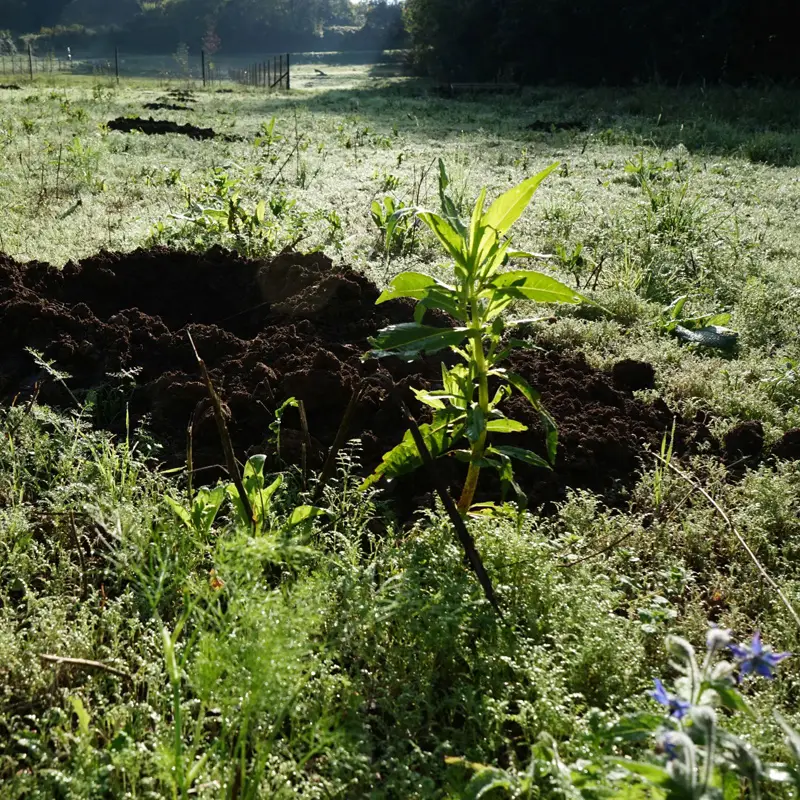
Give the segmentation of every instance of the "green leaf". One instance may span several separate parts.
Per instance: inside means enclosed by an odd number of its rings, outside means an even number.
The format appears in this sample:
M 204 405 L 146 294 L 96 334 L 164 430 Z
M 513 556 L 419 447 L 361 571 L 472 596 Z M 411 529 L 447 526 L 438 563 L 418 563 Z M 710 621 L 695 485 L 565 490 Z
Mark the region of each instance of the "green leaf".
M 505 235 L 522 214 L 531 201 L 535 192 L 544 179 L 559 166 L 558 161 L 534 176 L 524 181 L 504 194 L 495 201 L 484 215 L 482 221 L 482 226 L 493 229 L 499 237 Z
M 393 278 L 388 287 L 379 297 L 376 301 L 376 305 L 398 298 L 409 298 L 420 300 L 426 296 L 431 287 L 436 286 L 437 282 L 433 277 L 417 272 L 409 271 L 400 274 Z
M 529 427 L 515 420 L 504 418 L 489 421 L 486 427 L 489 432 L 507 433 L 527 431 Z
M 450 256 L 463 271 L 465 267 L 464 240 L 448 221 L 434 212 L 424 211 L 418 213 L 418 217 L 425 223 L 438 239 Z
M 678 320 L 688 299 L 688 295 L 682 295 L 674 300 L 667 309 L 668 316 L 672 320 Z
M 453 448 L 453 444 L 463 435 L 463 423 L 467 415 L 455 409 L 448 410 L 435 415 L 433 423 L 419 426 L 423 440 L 434 460 Z M 402 442 L 382 457 L 382 462 L 376 469 L 361 485 L 361 491 L 368 489 L 383 477 L 390 479 L 413 471 L 422 465 L 422 459 L 410 431 L 404 435 Z
M 664 716 L 650 712 L 637 712 L 622 717 L 609 731 L 609 736 L 613 739 L 621 739 L 625 741 L 647 741 L 664 723 Z
M 327 514 L 327 510 L 325 509 L 309 505 L 301 505 L 293 510 L 287 522 L 288 527 L 293 527 Z
M 672 784 L 673 780 L 667 771 L 661 767 L 657 765 L 644 762 L 635 762 L 622 759 L 612 759 L 613 763 L 634 774 L 641 776 L 649 782 L 660 787 L 666 787 Z
M 575 304 L 590 301 L 579 293 L 554 278 L 540 272 L 528 270 L 520 270 L 502 273 L 494 278 L 491 285 L 485 290 L 484 294 L 490 297 L 495 292 L 518 299 L 527 299 L 542 303 L 560 303 Z
M 542 403 L 540 394 L 519 374 L 512 372 L 507 372 L 505 377 L 507 381 L 523 395 L 537 412 L 545 433 L 548 459 L 553 466 L 556 460 L 558 444 L 558 431 L 557 424 Z
M 266 202 L 262 199 L 257 205 L 254 213 L 255 219 L 259 225 L 263 224 L 265 219 L 266 207 Z
M 476 404 L 468 410 L 467 417 L 467 425 L 465 430 L 468 440 L 472 443 L 477 442 L 486 427 L 486 421 L 483 410 Z
M 171 497 L 165 494 L 164 499 L 174 513 L 184 524 L 190 531 L 194 529 L 192 518 L 189 511 L 186 510 L 181 504 Z
M 486 188 L 483 188 L 480 193 L 475 204 L 471 221 L 469 236 L 469 243 L 470 251 L 473 256 L 477 254 L 481 231 L 482 229 L 481 225 L 487 192 Z
M 728 683 L 721 680 L 713 680 L 704 683 L 701 688 L 701 692 L 706 688 L 712 689 L 719 697 L 721 704 L 725 707 L 734 711 L 740 711 L 745 713 L 755 719 L 755 714 L 739 691 Z
M 215 520 L 225 496 L 225 490 L 223 486 L 218 486 L 211 489 L 205 486 L 198 490 L 192 505 L 191 518 L 194 530 L 204 535 L 208 535 Z
M 547 461 L 531 451 L 522 448 L 507 446 L 498 446 L 488 448 L 487 453 L 504 455 L 512 459 L 518 460 L 533 466 L 551 470 L 551 466 Z
M 466 338 L 467 329 L 462 327 L 456 328 L 440 328 L 413 323 L 401 323 L 383 329 L 374 337 L 369 340 L 373 348 L 368 355 L 379 358 L 394 355 L 412 359 L 423 353 L 433 353 L 445 348 L 459 344 Z
M 73 695 L 69 698 L 74 711 L 78 719 L 79 732 L 84 736 L 88 736 L 90 732 L 90 716 L 82 700 L 79 696 Z
M 721 312 L 706 319 L 706 326 L 726 326 L 730 323 L 732 316 L 730 312 Z

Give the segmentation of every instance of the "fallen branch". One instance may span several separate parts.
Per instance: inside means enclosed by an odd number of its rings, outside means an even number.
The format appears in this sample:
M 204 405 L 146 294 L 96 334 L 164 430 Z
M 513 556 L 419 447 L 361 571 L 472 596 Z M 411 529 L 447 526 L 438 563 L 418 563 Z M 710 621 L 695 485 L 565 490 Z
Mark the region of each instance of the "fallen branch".
M 423 462 L 427 469 L 436 491 L 439 496 L 454 527 L 464 550 L 468 562 L 475 574 L 483 590 L 486 597 L 498 615 L 502 620 L 503 615 L 496 597 L 491 580 L 484 566 L 481 558 L 475 546 L 474 540 L 467 527 L 453 500 L 450 496 L 440 474 L 436 471 L 432 457 L 415 420 L 405 404 L 401 402 L 401 407 L 407 419 L 410 432 Z
M 659 455 L 654 453 L 655 457 L 703 495 L 720 515 L 754 564 L 764 579 L 776 593 L 783 603 L 798 627 L 800 629 L 800 617 L 777 583 L 769 574 L 758 558 L 734 525 L 732 521 L 725 511 L 713 497 L 695 480 L 689 475 Z
M 132 676 L 126 672 L 98 661 L 75 658 L 63 657 L 47 654 L 39 654 L 40 660 L 57 665 L 66 665 L 84 669 L 106 672 L 127 680 L 132 680 Z

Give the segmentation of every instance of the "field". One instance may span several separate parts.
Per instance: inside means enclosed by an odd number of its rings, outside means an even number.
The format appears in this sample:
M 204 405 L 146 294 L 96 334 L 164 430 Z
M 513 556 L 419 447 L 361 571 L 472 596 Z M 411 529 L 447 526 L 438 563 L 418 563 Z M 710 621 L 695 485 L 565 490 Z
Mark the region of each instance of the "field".
M 793 760 L 776 712 L 799 725 L 797 658 L 780 662 L 775 679 L 719 685 L 719 707 L 711 735 L 694 719 L 699 780 L 691 790 L 639 782 L 667 763 L 674 781 L 679 758 L 664 743 L 665 731 L 680 725 L 648 695 L 657 677 L 671 689 L 686 651 L 665 650 L 665 636 L 682 636 L 704 662 L 709 624 L 749 642 L 756 630 L 778 652 L 800 650 L 800 105 L 797 91 L 758 88 L 527 89 L 510 96 L 448 96 L 433 85 L 399 76 L 390 65 L 299 64 L 292 77 L 293 92 L 269 94 L 231 84 L 58 77 L 0 92 L 0 796 L 4 798 L 797 797 L 797 772 L 777 767 L 761 782 L 752 776 Z M 359 491 L 361 482 L 408 429 L 400 399 L 422 423 L 428 418 L 410 388 L 438 389 L 447 355 L 362 361 L 376 330 L 412 319 L 411 303 L 375 304 L 380 292 L 403 269 L 450 279 L 450 266 L 432 234 L 414 217 L 391 217 L 399 206 L 439 207 L 439 159 L 448 167 L 448 193 L 463 216 L 484 186 L 491 198 L 559 161 L 514 229 L 514 247 L 540 254 L 534 265 L 590 298 L 594 304 L 538 306 L 522 299 L 511 315 L 534 319 L 514 329 L 520 345 L 509 362 L 540 392 L 559 429 L 559 449 L 552 471 L 524 464 L 515 473 L 526 503 L 502 505 L 468 523 L 502 609 L 498 615 L 465 562 L 463 551 L 425 470 Z M 538 414 L 517 396 L 504 405 L 507 416 L 530 427 L 507 438 L 542 454 L 547 449 Z M 258 520 L 252 525 L 223 452 L 218 419 L 224 420 Z M 467 468 L 454 458 L 437 461 L 437 475 L 456 494 Z M 501 482 L 484 470 L 476 498 L 501 501 Z M 222 402 L 216 415 L 191 345 L 206 364 Z M 173 124 L 169 134 L 145 132 L 150 117 Z M 728 737 L 709 755 L 717 728 Z

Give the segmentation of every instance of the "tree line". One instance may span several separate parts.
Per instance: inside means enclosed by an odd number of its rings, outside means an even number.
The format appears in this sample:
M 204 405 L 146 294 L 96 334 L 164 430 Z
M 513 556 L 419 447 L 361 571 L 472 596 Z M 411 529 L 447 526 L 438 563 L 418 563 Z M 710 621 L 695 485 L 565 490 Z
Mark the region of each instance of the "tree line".
M 449 80 L 627 84 L 638 81 L 746 81 L 756 78 L 791 82 L 800 77 L 800 51 L 795 41 L 798 0 L 447 0 L 365 0 L 113 0 L 0 0 L 0 34 L 5 50 L 19 34 L 34 34 L 44 46 L 58 47 L 71 43 L 73 49 L 102 33 L 129 51 L 172 52 L 178 42 L 231 52 L 284 50 L 409 48 L 409 61 L 418 72 Z
M 204 47 L 230 52 L 254 52 L 272 49 L 291 50 L 335 49 L 344 46 L 389 49 L 408 45 L 400 7 L 382 0 L 358 3 L 347 0 L 112 0 L 0 0 L 0 31 L 7 30 L 6 39 L 15 36 L 41 49 L 66 47 L 79 48 L 106 47 L 109 40 L 130 52 L 172 52 L 179 42 L 197 50 Z
M 663 80 L 671 83 L 702 80 L 739 82 L 757 78 L 790 81 L 800 78 L 800 51 L 796 41 L 799 0 L 571 0 L 407 0 L 405 14 L 417 67 L 444 79 L 540 81 L 585 84 L 623 84 L 639 81 Z

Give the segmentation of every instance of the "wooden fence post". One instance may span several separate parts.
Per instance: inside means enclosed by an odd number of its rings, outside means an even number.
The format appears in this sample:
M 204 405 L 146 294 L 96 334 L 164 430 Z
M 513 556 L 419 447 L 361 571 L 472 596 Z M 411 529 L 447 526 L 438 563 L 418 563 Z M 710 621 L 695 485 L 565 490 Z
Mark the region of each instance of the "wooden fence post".
M 287 53 L 286 58 L 286 88 L 288 92 L 291 88 L 290 77 L 290 53 Z
M 119 87 L 120 81 L 119 58 L 119 53 L 118 46 L 115 46 L 115 68 L 116 82 Z
M 30 78 L 32 82 L 34 79 L 34 73 L 32 53 L 32 46 L 29 42 L 28 47 L 28 54 L 29 64 Z

